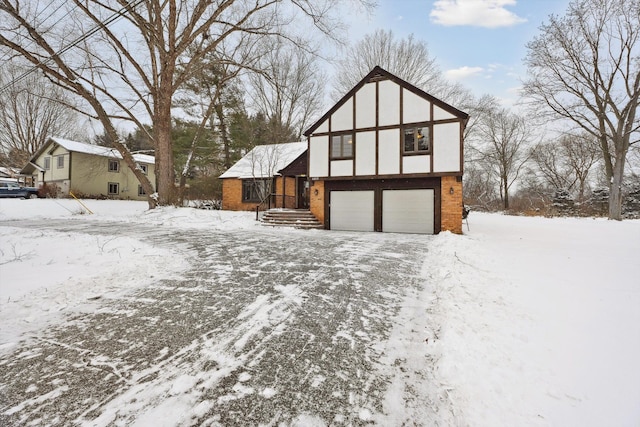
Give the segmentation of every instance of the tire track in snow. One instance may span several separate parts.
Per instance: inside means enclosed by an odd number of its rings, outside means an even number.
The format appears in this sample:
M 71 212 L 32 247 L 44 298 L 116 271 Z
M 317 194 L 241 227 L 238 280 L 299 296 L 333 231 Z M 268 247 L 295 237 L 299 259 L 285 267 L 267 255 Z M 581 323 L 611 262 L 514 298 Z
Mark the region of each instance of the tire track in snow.
M 23 424 L 38 419 L 45 424 L 130 425 L 155 419 L 174 420 L 176 425 L 232 425 L 294 423 L 301 420 L 350 425 L 368 425 L 376 412 L 384 411 L 382 400 L 390 380 L 376 370 L 405 291 L 420 285 L 418 272 L 429 237 L 265 229 L 251 234 L 236 232 L 182 232 L 133 227 L 120 227 L 118 232 L 142 236 L 158 244 L 178 247 L 191 257 L 192 268 L 179 280 L 149 282 L 145 287 L 121 298 L 99 301 L 95 313 L 79 314 L 60 327 L 42 332 L 47 338 L 66 344 L 67 348 L 44 341 L 18 350 L 26 355 L 0 360 L 3 369 L 0 402 L 2 411 L 23 405 L 10 418 Z M 98 369 L 86 365 L 75 348 L 90 349 L 93 358 L 109 363 L 113 369 Z M 52 396 L 57 393 L 36 408 L 28 403 L 35 396 Z M 80 225 L 57 225 L 77 230 Z

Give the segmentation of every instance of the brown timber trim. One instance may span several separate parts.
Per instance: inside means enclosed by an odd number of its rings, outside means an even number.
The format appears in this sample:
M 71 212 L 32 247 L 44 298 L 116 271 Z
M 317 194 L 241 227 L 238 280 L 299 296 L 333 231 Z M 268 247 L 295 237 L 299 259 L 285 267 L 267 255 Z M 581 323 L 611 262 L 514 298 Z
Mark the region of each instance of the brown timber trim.
M 327 172 L 327 176 L 331 177 L 331 151 L 332 139 L 331 135 L 332 125 L 332 114 L 330 114 L 328 118 L 328 128 L 329 132 L 327 133 L 328 137 L 327 160 L 328 158 Z
M 346 179 L 351 179 L 355 181 L 366 180 L 385 180 L 410 179 L 433 178 L 440 178 L 446 176 L 460 176 L 459 170 L 454 172 L 425 173 L 419 173 L 407 174 L 400 176 L 396 174 L 390 175 L 366 175 L 350 177 L 341 176 L 339 177 L 313 177 L 327 181 L 343 181 Z
M 427 100 L 432 104 L 437 105 L 454 116 L 463 121 L 468 119 L 468 114 L 461 111 L 439 99 L 429 94 L 392 74 L 378 66 L 377 66 L 348 92 L 330 109 L 315 123 L 304 132 L 304 136 L 309 136 L 326 120 L 345 103 L 348 98 L 353 95 L 363 86 L 370 81 L 375 81 L 378 85 L 378 78 L 382 77 L 385 80 L 390 80 L 420 97 Z
M 375 133 L 375 175 L 378 176 L 379 172 L 379 112 L 380 108 L 379 101 L 379 84 L 376 80 L 375 87 L 375 127 L 373 130 Z
M 404 148 L 404 110 L 403 99 L 404 87 L 399 86 L 400 90 L 399 97 L 399 122 L 400 126 L 399 145 L 400 149 L 399 162 L 399 166 L 398 170 L 400 174 L 403 174 L 403 166 L 404 160 L 403 162 Z
M 453 119 L 447 119 L 435 121 L 434 120 L 405 123 L 398 125 L 399 124 L 380 126 L 370 127 L 356 128 L 352 129 L 353 132 L 362 132 L 384 130 L 390 130 L 405 126 L 409 127 L 415 125 L 419 125 L 432 126 L 437 124 L 441 124 L 454 123 L 458 122 L 463 123 L 460 119 L 451 118 Z M 326 136 L 331 134 L 331 132 L 312 133 L 310 136 Z M 376 107 L 376 122 L 378 122 L 378 107 Z M 348 132 L 351 130 L 347 130 L 341 131 L 335 133 L 344 132 Z M 376 93 L 376 99 L 377 97 L 377 91 Z
M 430 160 L 430 171 L 434 171 L 434 150 L 435 146 L 434 135 L 434 126 L 430 126 L 430 131 L 429 129 L 430 137 L 431 150 L 429 162 Z M 434 115 L 434 103 L 432 102 L 429 104 L 430 108 L 429 114 L 430 116 L 430 120 L 433 121 Z
M 459 167 L 460 173 L 464 173 L 464 126 L 463 122 L 460 122 L 459 126 L 460 142 L 460 169 Z

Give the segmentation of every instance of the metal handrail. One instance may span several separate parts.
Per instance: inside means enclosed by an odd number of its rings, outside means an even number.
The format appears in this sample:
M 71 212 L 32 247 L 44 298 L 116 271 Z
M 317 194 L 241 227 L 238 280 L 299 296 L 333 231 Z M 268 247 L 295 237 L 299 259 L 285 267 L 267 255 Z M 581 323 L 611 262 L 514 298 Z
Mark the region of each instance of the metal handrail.
M 259 213 L 260 207 L 264 205 L 267 200 L 268 202 L 268 209 L 272 208 L 271 207 L 271 198 L 273 194 L 271 193 L 269 194 L 267 194 L 256 206 L 256 221 L 259 221 Z

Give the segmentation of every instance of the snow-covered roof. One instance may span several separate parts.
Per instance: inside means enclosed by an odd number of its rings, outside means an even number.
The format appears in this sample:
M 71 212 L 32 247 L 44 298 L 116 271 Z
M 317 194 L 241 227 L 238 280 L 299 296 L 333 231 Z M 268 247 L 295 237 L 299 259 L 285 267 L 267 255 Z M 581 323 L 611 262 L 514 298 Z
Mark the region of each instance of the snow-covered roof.
M 8 167 L 0 167 L 0 176 L 2 177 L 9 178 L 20 173 L 20 171 L 18 168 Z
M 277 172 L 288 166 L 302 154 L 307 150 L 307 142 L 292 142 L 294 143 L 273 144 L 256 146 L 247 154 L 224 173 L 219 178 L 268 178 L 279 174 Z
M 49 139 L 69 151 L 78 152 L 100 156 L 122 159 L 122 156 L 116 149 L 102 146 L 74 141 L 56 137 L 52 137 Z M 133 154 L 134 161 L 141 163 L 154 164 L 155 160 L 154 156 L 142 154 Z

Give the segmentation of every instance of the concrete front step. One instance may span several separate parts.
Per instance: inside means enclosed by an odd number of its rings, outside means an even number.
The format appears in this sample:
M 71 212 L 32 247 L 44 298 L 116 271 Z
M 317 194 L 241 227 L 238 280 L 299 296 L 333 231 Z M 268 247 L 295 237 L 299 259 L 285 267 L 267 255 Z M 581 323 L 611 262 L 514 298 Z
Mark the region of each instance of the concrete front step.
M 321 229 L 325 227 L 321 224 L 309 210 L 274 209 L 265 212 L 262 218 L 263 225 L 278 226 L 284 226 L 309 229 Z

